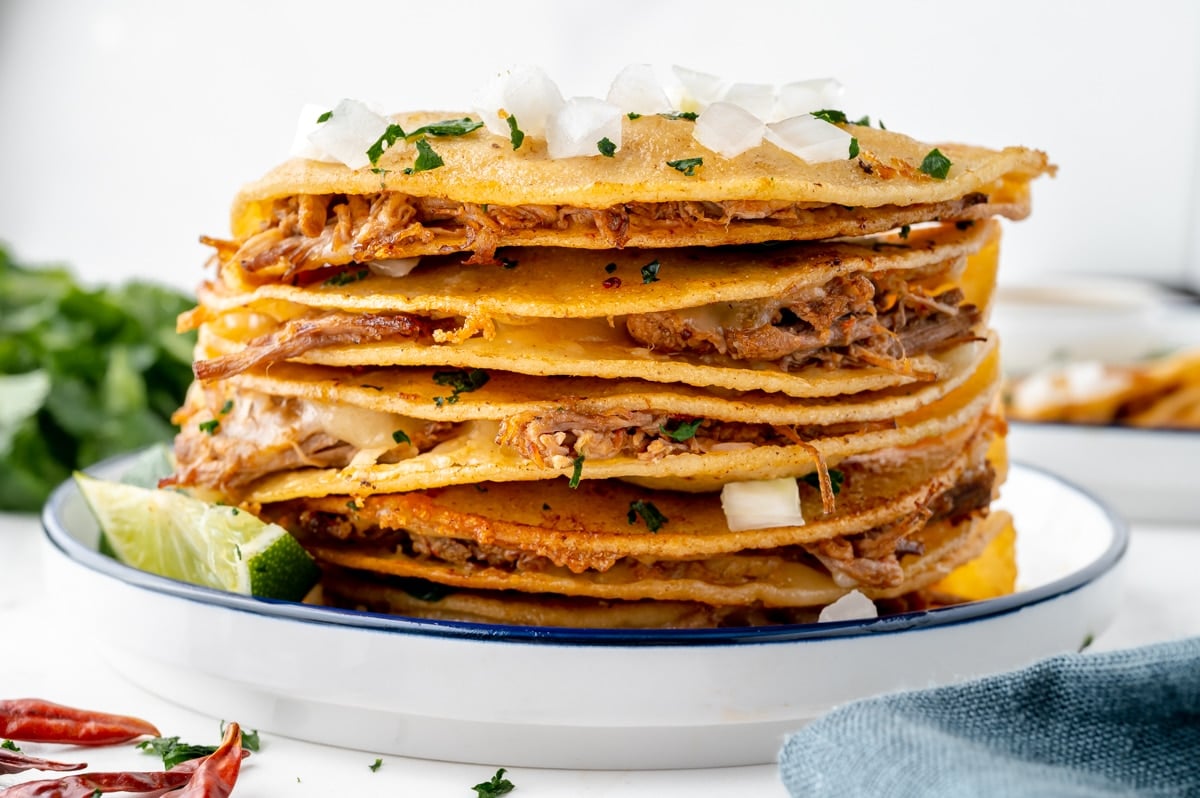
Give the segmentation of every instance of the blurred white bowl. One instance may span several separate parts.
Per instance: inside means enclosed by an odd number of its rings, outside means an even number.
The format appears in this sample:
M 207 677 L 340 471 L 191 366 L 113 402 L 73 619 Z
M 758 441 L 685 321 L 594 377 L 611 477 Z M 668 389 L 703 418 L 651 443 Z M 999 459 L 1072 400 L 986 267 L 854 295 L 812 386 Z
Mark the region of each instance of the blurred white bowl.
M 1097 360 L 1109 363 L 1129 362 L 1143 358 L 1176 343 L 1175 331 L 1167 323 L 1166 312 L 1180 305 L 1170 292 L 1149 282 L 1075 274 L 1047 276 L 1036 281 L 999 285 L 991 317 L 992 326 L 999 332 L 1005 369 L 1008 374 L 1022 374 L 1069 360 Z

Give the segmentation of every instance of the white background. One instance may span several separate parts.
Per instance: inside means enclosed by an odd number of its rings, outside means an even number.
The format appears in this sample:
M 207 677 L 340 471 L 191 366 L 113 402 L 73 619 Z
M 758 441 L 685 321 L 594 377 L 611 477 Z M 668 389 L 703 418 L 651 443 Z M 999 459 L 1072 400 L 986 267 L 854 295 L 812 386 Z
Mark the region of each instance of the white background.
M 544 66 L 568 95 L 605 95 L 611 77 L 627 63 L 681 64 L 733 80 L 770 83 L 833 75 L 847 86 L 843 109 L 927 140 L 954 139 L 994 146 L 1021 144 L 1045 150 L 1060 167 L 1059 177 L 1036 184 L 1034 217 L 1008 229 L 1003 275 L 1010 279 L 1066 270 L 1200 281 L 1195 259 L 1200 4 L 1151 0 L 1135 3 L 1013 0 L 1006 2 L 663 2 L 618 0 L 490 2 L 312 2 L 0 0 L 0 238 L 22 261 L 65 261 L 90 282 L 141 275 L 190 289 L 202 278 L 208 253 L 197 236 L 226 234 L 228 206 L 236 189 L 286 157 L 299 108 L 308 101 L 330 106 L 345 96 L 377 101 L 387 108 L 465 110 L 479 85 L 494 71 L 517 62 Z

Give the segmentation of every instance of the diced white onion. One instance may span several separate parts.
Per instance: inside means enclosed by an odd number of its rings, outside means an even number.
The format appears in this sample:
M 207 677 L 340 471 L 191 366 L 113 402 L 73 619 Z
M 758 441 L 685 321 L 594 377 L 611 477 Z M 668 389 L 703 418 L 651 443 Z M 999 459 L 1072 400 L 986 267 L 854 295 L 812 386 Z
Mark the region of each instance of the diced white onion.
M 606 98 L 607 102 L 619 108 L 623 114 L 635 113 L 645 115 L 671 112 L 673 108 L 653 66 L 646 64 L 632 64 L 627 66 L 614 78 Z
M 878 610 L 873 601 L 857 590 L 852 590 L 821 610 L 817 621 L 824 623 L 829 622 L 870 619 L 878 617 Z
M 322 123 L 318 123 L 318 118 L 331 109 L 315 104 L 304 104 L 297 120 L 293 141 L 289 153 L 291 157 L 304 158 L 312 160 L 335 162 L 335 160 L 327 155 L 309 140 L 309 136 L 319 128 Z
M 767 141 L 808 162 L 815 163 L 847 159 L 849 155 L 849 147 L 852 136 L 847 132 L 830 123 L 809 114 L 802 114 L 767 126 L 765 137 Z
M 775 109 L 776 101 L 776 91 L 774 86 L 769 84 L 735 83 L 724 92 L 721 101 L 739 106 L 752 114 L 760 120 L 771 120 Z
M 730 531 L 737 531 L 801 525 L 805 523 L 801 510 L 797 480 L 791 478 L 731 483 L 723 486 L 721 494 L 722 508 Z
M 675 65 L 672 69 L 678 83 L 676 90 L 676 106 L 680 111 L 691 112 L 701 112 L 709 105 L 720 100 L 725 91 L 725 82 L 716 76 Z
M 606 137 L 618 150 L 621 145 L 621 123 L 622 113 L 619 107 L 596 98 L 578 97 L 565 102 L 558 111 L 550 117 L 546 130 L 548 153 L 552 159 L 601 155 L 597 144 Z
M 527 135 L 539 138 L 545 137 L 547 121 L 565 103 L 557 84 L 538 66 L 519 65 L 500 73 L 487 85 L 475 103 L 475 108 L 488 130 L 495 134 L 509 138 L 511 131 L 506 118 L 513 116 L 519 129 Z
M 769 122 L 781 120 L 823 109 L 840 109 L 843 90 L 842 84 L 833 78 L 824 78 L 787 83 L 778 88 L 775 106 L 770 117 L 763 117 Z
M 393 433 L 402 427 L 402 420 L 398 415 L 347 405 L 337 405 L 309 400 L 304 407 L 304 413 L 314 419 L 316 424 L 327 433 L 360 449 L 389 449 L 396 445 Z
M 408 275 L 420 262 L 420 256 L 400 259 L 384 259 L 372 261 L 367 264 L 368 268 L 372 273 L 389 277 L 402 277 Z
M 389 120 L 373 111 L 363 102 L 344 98 L 332 111 L 330 118 L 316 127 L 308 136 L 309 142 L 321 152 L 353 169 L 363 168 L 371 162 L 367 152 L 386 131 L 389 125 Z
M 697 117 L 692 136 L 703 146 L 728 158 L 732 158 L 760 144 L 766 131 L 766 127 L 761 120 L 747 110 L 737 105 L 722 101 L 711 104 Z

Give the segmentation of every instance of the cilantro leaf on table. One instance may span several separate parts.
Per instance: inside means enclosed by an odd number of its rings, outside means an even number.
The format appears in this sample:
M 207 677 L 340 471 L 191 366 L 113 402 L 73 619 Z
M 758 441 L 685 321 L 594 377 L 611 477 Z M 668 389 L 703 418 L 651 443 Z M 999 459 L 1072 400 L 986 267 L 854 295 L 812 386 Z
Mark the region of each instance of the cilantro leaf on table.
M 191 363 L 195 336 L 175 332 L 175 317 L 195 304 L 192 299 L 171 289 L 136 280 L 119 285 L 85 287 L 64 267 L 33 268 L 19 264 L 0 246 L 0 474 L 0 511 L 37 511 L 53 488 L 75 470 L 120 453 L 171 439 L 175 431 L 169 417 L 179 407 L 192 378 Z

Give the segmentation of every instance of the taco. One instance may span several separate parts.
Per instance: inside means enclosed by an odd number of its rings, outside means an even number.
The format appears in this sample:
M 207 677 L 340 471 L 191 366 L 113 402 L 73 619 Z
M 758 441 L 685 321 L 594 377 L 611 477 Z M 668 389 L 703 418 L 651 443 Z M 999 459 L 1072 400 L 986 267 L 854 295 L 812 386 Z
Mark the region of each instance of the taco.
M 1032 180 L 1055 169 L 1041 152 L 919 142 L 897 133 L 839 121 L 852 157 L 808 161 L 768 141 L 726 158 L 697 143 L 695 114 L 628 115 L 596 158 L 552 156 L 543 138 L 507 139 L 467 117 L 415 113 L 392 117 L 366 168 L 294 158 L 243 189 L 233 203 L 231 237 L 212 239 L 217 270 L 179 326 L 199 330 L 194 383 L 179 413 L 174 485 L 247 508 L 292 530 L 322 565 L 324 598 L 336 604 L 432 618 L 573 626 L 695 626 L 809 621 L 836 599 L 856 589 L 885 610 L 971 599 L 952 574 L 981 556 L 1011 561 L 1012 519 L 990 508 L 1006 475 L 998 341 L 988 324 L 1003 218 L 1028 215 Z M 934 151 L 947 162 L 934 174 L 925 163 Z

